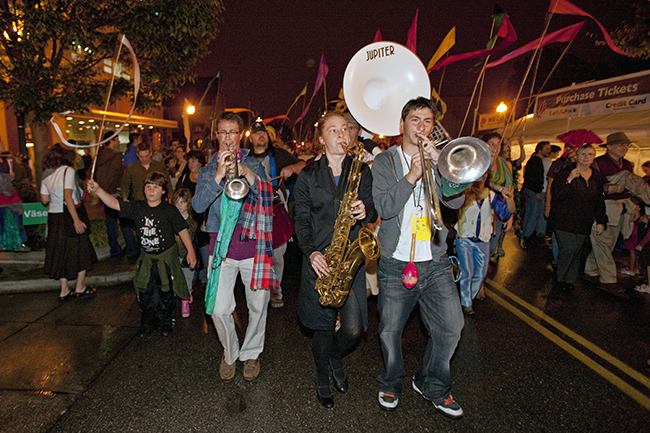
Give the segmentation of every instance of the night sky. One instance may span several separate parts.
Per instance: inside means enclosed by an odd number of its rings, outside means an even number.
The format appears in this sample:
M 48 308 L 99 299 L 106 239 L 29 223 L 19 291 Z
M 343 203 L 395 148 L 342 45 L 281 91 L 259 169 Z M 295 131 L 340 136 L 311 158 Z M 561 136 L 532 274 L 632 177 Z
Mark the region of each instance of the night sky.
M 457 54 L 484 48 L 490 34 L 494 1 L 441 0 L 437 1 L 393 0 L 354 1 L 338 0 L 317 2 L 301 0 L 225 0 L 224 22 L 220 32 L 210 47 L 211 53 L 195 67 L 198 77 L 211 77 L 222 68 L 222 89 L 226 96 L 227 106 L 249 108 L 266 117 L 284 114 L 305 84 L 309 82 L 307 98 L 312 92 L 322 51 L 330 70 L 326 80 L 328 100 L 336 98 L 341 86 L 343 75 L 349 59 L 359 50 L 373 40 L 376 30 L 380 29 L 384 40 L 406 44 L 407 32 L 418 8 L 417 53 L 425 66 L 451 27 L 456 26 L 456 44 L 449 54 Z M 441 95 L 450 108 L 444 122 L 452 135 L 456 136 L 477 76 L 468 70 L 476 61 L 469 59 L 446 67 Z M 595 44 L 603 38 L 597 26 L 591 19 L 576 16 L 554 15 L 548 32 L 587 20 L 569 52 L 586 61 L 596 59 L 608 62 L 626 62 L 627 58 L 613 53 L 608 47 Z M 503 0 L 498 3 L 509 16 L 519 38 L 504 54 L 540 36 L 549 2 Z M 521 57 L 521 62 L 514 61 L 488 71 L 481 112 L 492 111 L 502 99 L 512 99 L 521 81 L 529 57 Z M 624 21 L 633 19 L 632 0 L 572 0 L 574 4 L 598 19 L 610 33 Z M 438 87 L 442 71 L 433 71 L 429 76 L 434 87 Z M 294 119 L 301 113 L 301 100 L 289 115 Z M 322 88 L 314 100 L 314 104 L 324 105 Z

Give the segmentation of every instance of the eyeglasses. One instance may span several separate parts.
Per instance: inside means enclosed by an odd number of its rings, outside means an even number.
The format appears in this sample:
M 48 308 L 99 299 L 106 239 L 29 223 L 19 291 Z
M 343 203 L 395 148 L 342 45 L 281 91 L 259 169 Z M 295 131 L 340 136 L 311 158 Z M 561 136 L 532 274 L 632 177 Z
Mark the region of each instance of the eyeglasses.
M 240 133 L 239 131 L 234 131 L 230 130 L 232 131 L 219 131 L 216 133 L 220 136 L 234 136 Z

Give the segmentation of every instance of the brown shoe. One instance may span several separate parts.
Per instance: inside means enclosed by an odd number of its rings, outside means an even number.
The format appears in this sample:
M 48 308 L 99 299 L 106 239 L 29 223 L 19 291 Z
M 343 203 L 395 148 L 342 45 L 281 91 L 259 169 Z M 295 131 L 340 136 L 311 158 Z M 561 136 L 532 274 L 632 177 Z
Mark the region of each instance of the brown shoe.
M 620 299 L 628 300 L 630 298 L 626 291 L 624 287 L 617 283 L 603 283 L 601 286 L 604 290 L 616 297 Z
M 475 313 L 475 312 L 471 306 L 469 307 L 462 306 L 463 313 L 467 315 L 474 315 Z
M 227 382 L 231 381 L 234 377 L 236 372 L 236 362 L 230 365 L 224 360 L 226 359 L 222 357 L 222 358 L 219 370 L 220 376 L 223 381 Z
M 251 359 L 244 361 L 244 366 L 243 373 L 244 379 L 248 381 L 252 381 L 256 379 L 260 372 L 260 364 L 259 359 Z

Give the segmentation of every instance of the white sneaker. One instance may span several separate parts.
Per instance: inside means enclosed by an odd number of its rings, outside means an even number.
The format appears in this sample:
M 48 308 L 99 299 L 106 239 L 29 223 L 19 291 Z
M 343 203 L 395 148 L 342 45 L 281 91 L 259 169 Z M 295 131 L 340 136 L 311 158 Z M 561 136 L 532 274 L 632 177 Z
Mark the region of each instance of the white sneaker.
M 399 402 L 399 398 L 393 394 L 385 393 L 387 392 L 380 391 L 378 395 L 378 400 L 380 405 L 384 410 L 391 411 L 395 410 Z
M 635 287 L 635 290 L 642 293 L 650 293 L 650 286 L 647 284 L 642 284 Z

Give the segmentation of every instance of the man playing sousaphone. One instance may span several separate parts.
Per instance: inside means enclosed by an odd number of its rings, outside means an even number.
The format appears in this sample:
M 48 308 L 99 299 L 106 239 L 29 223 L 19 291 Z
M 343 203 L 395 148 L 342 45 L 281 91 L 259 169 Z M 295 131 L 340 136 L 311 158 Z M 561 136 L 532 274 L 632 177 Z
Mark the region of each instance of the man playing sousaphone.
M 224 112 L 216 119 L 219 150 L 207 165 L 200 170 L 192 205 L 195 211 L 200 213 L 210 209 L 205 229 L 211 236 L 210 249 L 211 259 L 206 296 L 206 312 L 211 315 L 220 341 L 223 346 L 223 356 L 219 369 L 222 380 L 229 381 L 235 377 L 237 359 L 244 362 L 243 374 L 245 380 L 252 381 L 258 376 L 260 369 L 259 357 L 264 347 L 269 289 L 279 288 L 273 267 L 272 232 L 272 189 L 262 165 L 250 155 L 248 149 L 239 149 L 243 133 L 243 121 L 239 116 L 230 112 Z M 245 339 L 240 348 L 232 314 L 235 308 L 234 287 L 238 272 L 244 284 L 249 317 Z
M 342 307 L 323 306 L 319 301 L 319 293 L 315 289 L 318 285 L 317 279 L 333 274 L 344 267 L 342 263 L 328 263 L 324 255 L 326 247 L 357 239 L 362 223 L 373 223 L 377 217 L 372 198 L 372 175 L 367 165 L 347 155 L 346 149 L 350 143 L 350 137 L 345 117 L 338 111 L 329 111 L 319 119 L 316 139 L 324 146 L 325 152 L 321 158 L 304 168 L 300 173 L 294 189 L 296 218 L 295 227 L 298 241 L 303 253 L 302 271 L 298 310 L 300 320 L 303 325 L 314 331 L 312 347 L 316 368 L 317 399 L 326 409 L 335 406 L 330 385 L 329 370 L 331 366 L 336 390 L 344 394 L 348 389 L 348 382 L 342 359 L 356 344 L 363 330 L 367 329 L 368 323 L 364 268 L 362 263 L 354 276 L 350 293 Z M 335 228 L 340 226 L 342 218 L 350 222 L 351 215 L 356 221 L 342 239 L 334 237 Z M 353 179 L 358 179 L 356 199 L 346 200 L 349 184 L 354 185 Z M 340 329 L 336 331 L 337 313 L 340 313 Z M 361 167 L 355 174 L 354 167 Z
M 408 101 L 402 110 L 400 128 L 403 132 L 402 145 L 392 147 L 376 156 L 373 165 L 373 199 L 382 222 L 378 235 L 381 246 L 381 255 L 378 265 L 379 292 L 378 311 L 380 315 L 379 334 L 385 368 L 378 376 L 380 406 L 387 411 L 396 410 L 402 391 L 405 373 L 402 355 L 402 335 L 405 324 L 416 304 L 420 307 L 421 319 L 428 332 L 428 340 L 421 367 L 412 379 L 412 388 L 430 402 L 445 416 L 455 419 L 463 417 L 463 410 L 450 395 L 451 385 L 450 361 L 459 340 L 464 321 L 456 285 L 453 280 L 451 266 L 447 253 L 447 229 L 444 225 L 432 234 L 427 207 L 431 205 L 431 197 L 426 197 L 423 181 L 423 165 L 418 142 L 422 141 L 424 158 L 437 165 L 439 154 L 429 136 L 433 130 L 437 111 L 431 100 L 421 97 Z M 449 209 L 457 209 L 465 202 L 462 192 L 467 185 L 462 185 L 453 190 L 453 186 L 445 182 L 445 189 L 440 176 L 435 175 L 437 195 Z M 414 286 L 403 283 L 402 275 L 409 262 L 414 262 L 419 276 Z

